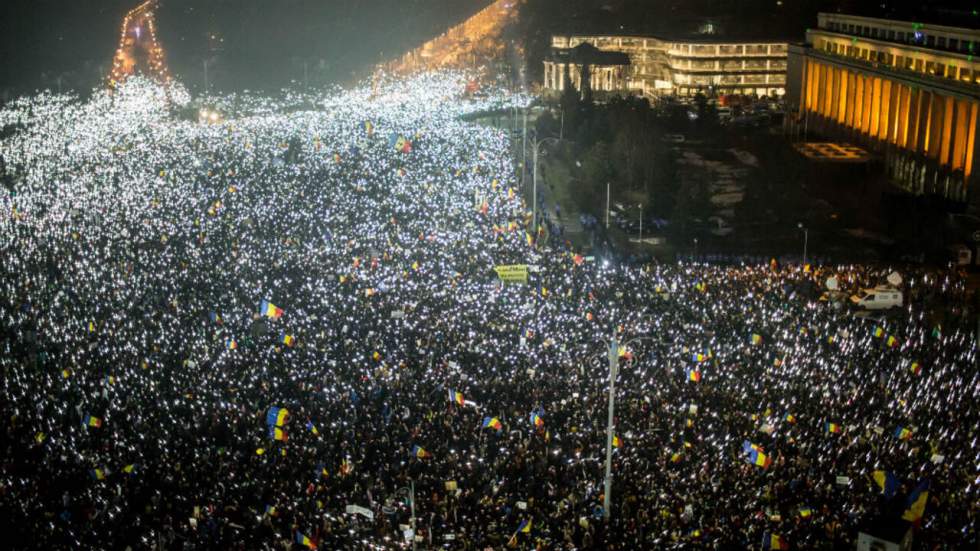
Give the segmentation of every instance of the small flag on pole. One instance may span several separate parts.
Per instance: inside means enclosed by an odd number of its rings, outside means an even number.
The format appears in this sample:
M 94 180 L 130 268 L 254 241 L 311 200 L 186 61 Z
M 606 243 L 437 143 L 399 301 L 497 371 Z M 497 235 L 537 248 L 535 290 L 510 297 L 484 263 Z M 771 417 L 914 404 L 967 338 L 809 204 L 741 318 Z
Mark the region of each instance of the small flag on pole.
M 502 424 L 497 417 L 485 417 L 482 422 L 482 428 L 492 428 L 499 432 L 502 430 Z

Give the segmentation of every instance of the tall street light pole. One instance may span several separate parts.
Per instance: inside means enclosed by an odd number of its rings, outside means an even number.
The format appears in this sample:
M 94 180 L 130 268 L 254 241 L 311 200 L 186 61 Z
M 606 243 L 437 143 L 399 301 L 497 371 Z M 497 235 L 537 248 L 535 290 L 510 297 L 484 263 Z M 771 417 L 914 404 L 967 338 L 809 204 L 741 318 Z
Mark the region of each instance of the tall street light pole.
M 523 111 L 523 120 L 522 143 L 521 183 L 522 191 L 525 189 L 526 159 L 527 139 L 527 107 L 525 107 Z
M 641 202 L 639 205 L 640 212 L 639 227 L 639 240 L 642 245 L 643 239 L 642 240 L 643 221 L 643 205 Z
M 618 344 L 614 333 L 609 343 L 608 357 L 609 363 L 609 388 L 608 407 L 606 449 L 603 512 L 604 519 L 608 521 L 610 517 L 611 504 L 612 478 L 611 464 L 614 433 L 615 383 L 618 372 Z
M 802 264 L 805 268 L 806 264 L 807 253 L 808 235 L 808 228 L 805 227 L 801 221 L 798 225 L 799 229 L 803 230 L 804 234 L 804 240 L 802 260 Z
M 606 444 L 606 455 L 603 500 L 603 518 L 608 521 L 611 515 L 612 469 L 612 452 L 615 427 L 614 419 L 615 411 L 615 382 L 618 375 L 620 343 L 614 332 L 609 342 L 608 356 L 609 368 L 609 387 Z M 627 346 L 640 341 L 655 341 L 653 337 L 638 337 L 628 341 L 622 345 Z M 665 344 L 665 341 L 656 341 L 660 344 Z
M 410 494 L 409 492 L 410 499 L 411 514 L 412 534 L 412 547 L 413 551 L 417 550 L 416 549 L 416 542 L 417 522 L 415 508 L 415 503 L 414 480 L 410 480 Z
M 611 208 L 610 199 L 610 182 L 607 181 L 607 203 L 605 215 L 605 226 L 608 231 L 609 226 L 610 206 Z
M 537 238 L 538 224 L 538 220 L 536 215 L 537 205 L 537 184 L 538 160 L 541 146 L 550 140 L 557 143 L 558 139 L 554 137 L 548 137 L 539 140 L 536 135 L 533 135 L 531 144 L 532 148 L 532 161 L 533 165 L 532 182 L 532 207 L 533 227 L 534 237 Z

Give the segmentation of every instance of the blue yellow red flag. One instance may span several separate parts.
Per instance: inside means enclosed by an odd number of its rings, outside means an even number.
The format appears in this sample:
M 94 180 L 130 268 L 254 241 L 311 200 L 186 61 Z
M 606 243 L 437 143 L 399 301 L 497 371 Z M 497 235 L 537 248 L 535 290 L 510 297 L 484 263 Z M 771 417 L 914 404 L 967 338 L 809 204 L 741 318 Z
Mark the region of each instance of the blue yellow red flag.
M 260 305 L 259 312 L 260 314 L 273 319 L 279 319 L 283 314 L 283 310 L 270 302 L 266 300 L 263 300 Z

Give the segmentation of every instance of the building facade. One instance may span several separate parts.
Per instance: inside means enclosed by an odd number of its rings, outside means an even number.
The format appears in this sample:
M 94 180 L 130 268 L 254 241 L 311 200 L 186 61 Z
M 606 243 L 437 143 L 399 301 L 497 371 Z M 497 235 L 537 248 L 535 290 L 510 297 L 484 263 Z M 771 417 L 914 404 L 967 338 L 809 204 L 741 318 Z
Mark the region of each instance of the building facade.
M 782 42 L 728 42 L 711 38 L 683 40 L 653 37 L 627 36 L 568 35 L 551 37 L 553 51 L 575 48 L 582 44 L 590 44 L 601 51 L 620 52 L 628 55 L 630 63 L 625 75 L 625 91 L 648 97 L 671 95 L 690 96 L 698 93 L 713 94 L 745 94 L 763 96 L 782 96 L 785 91 L 788 43 Z M 544 86 L 545 92 L 561 92 L 564 88 L 561 71 L 550 57 L 544 61 L 545 79 Z
M 980 64 L 973 53 L 980 43 L 980 31 L 924 24 L 824 13 L 818 15 L 818 28 L 807 31 L 806 44 L 790 46 L 788 75 L 787 110 L 798 114 L 786 121 L 790 131 L 805 138 L 813 134 L 859 143 L 883 157 L 890 180 L 913 194 L 937 194 L 956 201 L 967 201 L 976 178 L 974 163 L 977 155 L 976 126 L 980 101 Z
M 599 96 L 623 93 L 627 91 L 627 79 L 630 63 L 629 56 L 621 52 L 601 51 L 586 42 L 571 48 L 553 48 L 544 65 L 544 80 L 546 88 L 560 92 L 565 90 L 569 85 L 583 95 L 594 94 Z

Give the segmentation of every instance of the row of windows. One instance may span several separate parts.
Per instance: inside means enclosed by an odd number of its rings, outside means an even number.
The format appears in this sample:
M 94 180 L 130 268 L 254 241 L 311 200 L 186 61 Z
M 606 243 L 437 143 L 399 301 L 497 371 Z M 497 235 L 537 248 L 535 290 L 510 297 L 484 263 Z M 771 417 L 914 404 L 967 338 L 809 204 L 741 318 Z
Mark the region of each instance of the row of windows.
M 778 71 L 785 71 L 787 64 L 785 60 L 759 60 L 755 59 L 735 60 L 705 60 L 675 59 L 670 61 L 669 65 L 673 68 L 686 68 L 698 70 L 720 70 L 729 71 L 750 70 L 757 71 L 761 70 Z
M 968 67 L 933 62 L 912 56 L 899 56 L 889 53 L 866 48 L 829 41 L 823 41 L 822 49 L 828 53 L 865 60 L 882 64 L 892 67 L 965 82 L 975 82 L 980 83 L 980 71 L 973 71 Z
M 785 75 L 696 75 L 674 74 L 674 81 L 679 84 L 713 85 L 714 84 L 777 84 L 781 85 L 785 84 Z
M 703 44 L 675 44 L 669 46 L 668 51 L 669 55 L 682 56 L 690 55 L 701 56 L 780 56 L 787 54 L 787 44 L 751 44 L 725 45 Z
M 827 24 L 828 30 L 841 33 L 922 46 L 948 51 L 973 54 L 978 46 L 971 40 L 927 33 L 916 28 L 909 31 L 899 31 L 871 26 L 856 25 L 832 21 Z

